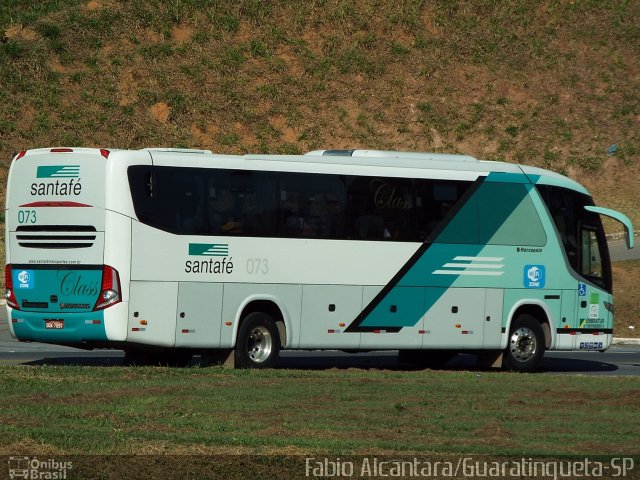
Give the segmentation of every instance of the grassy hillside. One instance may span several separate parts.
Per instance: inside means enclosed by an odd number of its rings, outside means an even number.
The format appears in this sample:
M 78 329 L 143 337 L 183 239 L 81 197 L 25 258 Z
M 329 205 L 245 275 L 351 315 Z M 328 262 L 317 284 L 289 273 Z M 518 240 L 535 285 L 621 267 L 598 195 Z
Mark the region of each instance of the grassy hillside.
M 356 147 L 467 153 L 478 157 L 542 166 L 568 175 L 587 185 L 600 204 L 623 210 L 638 224 L 640 220 L 640 181 L 640 2 L 627 1 L 456 1 L 326 0 L 269 2 L 258 0 L 89 1 L 65 0 L 9 0 L 0 3 L 0 149 L 3 178 L 12 153 L 31 147 L 73 145 L 131 148 L 157 146 L 206 148 L 218 152 L 262 152 L 301 153 L 311 149 Z
M 13 152 L 29 147 L 57 145 L 88 145 L 132 148 L 154 145 L 201 147 L 223 152 L 302 152 L 315 148 L 362 147 L 456 152 L 553 168 L 588 184 L 601 202 L 623 208 L 639 219 L 631 175 L 638 172 L 640 153 L 640 42 L 640 3 L 619 1 L 533 2 L 504 2 L 315 0 L 310 2 L 220 1 L 180 0 L 168 2 L 138 1 L 131 2 L 54 0 L 42 1 L 11 0 L 0 5 L 0 31 L 4 33 L 0 51 L 0 156 L 5 164 Z M 612 143 L 619 147 L 612 157 L 606 153 Z

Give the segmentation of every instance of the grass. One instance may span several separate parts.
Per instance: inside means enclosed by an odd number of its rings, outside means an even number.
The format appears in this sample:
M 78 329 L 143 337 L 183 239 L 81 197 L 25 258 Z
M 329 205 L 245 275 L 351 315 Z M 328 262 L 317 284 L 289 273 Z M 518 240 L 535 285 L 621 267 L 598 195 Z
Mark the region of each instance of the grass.
M 307 371 L 282 370 L 260 371 L 232 371 L 215 368 L 182 369 L 56 366 L 0 367 L 0 433 L 4 439 L 0 452 L 17 453 L 21 445 L 39 446 L 28 454 L 55 452 L 67 455 L 153 453 L 154 445 L 185 454 L 238 452 L 255 453 L 294 451 L 300 454 L 355 455 L 373 452 L 392 454 L 584 455 L 603 454 L 630 455 L 640 453 L 640 418 L 636 413 L 640 382 L 634 378 L 591 377 L 464 372 L 406 372 L 347 370 Z M 593 407 L 598 404 L 598 424 L 607 428 L 593 428 Z

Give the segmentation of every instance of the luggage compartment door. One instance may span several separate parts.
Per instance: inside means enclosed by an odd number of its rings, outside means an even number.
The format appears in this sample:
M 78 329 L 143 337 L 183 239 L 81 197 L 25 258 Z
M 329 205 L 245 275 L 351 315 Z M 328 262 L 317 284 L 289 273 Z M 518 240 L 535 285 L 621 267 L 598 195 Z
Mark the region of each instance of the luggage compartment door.
M 178 294 L 175 342 L 176 347 L 189 347 L 216 348 L 220 346 L 223 288 L 223 284 L 218 283 L 181 282 L 178 287 Z
M 127 341 L 144 344 L 167 347 L 175 347 L 176 339 L 176 313 L 178 286 L 178 282 L 158 282 L 132 281 L 130 288 L 130 298 Z

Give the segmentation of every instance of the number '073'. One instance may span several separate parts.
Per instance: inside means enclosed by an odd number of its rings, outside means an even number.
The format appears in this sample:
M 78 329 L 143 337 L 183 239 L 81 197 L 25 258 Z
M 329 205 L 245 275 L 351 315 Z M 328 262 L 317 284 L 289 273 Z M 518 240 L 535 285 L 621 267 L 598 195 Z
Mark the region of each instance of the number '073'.
M 268 274 L 269 270 L 268 260 L 263 258 L 249 258 L 246 263 L 247 269 L 247 273 L 252 274 Z
M 18 213 L 18 223 L 21 224 L 26 224 L 30 223 L 32 224 L 36 223 L 37 219 L 36 212 L 35 210 L 19 210 Z

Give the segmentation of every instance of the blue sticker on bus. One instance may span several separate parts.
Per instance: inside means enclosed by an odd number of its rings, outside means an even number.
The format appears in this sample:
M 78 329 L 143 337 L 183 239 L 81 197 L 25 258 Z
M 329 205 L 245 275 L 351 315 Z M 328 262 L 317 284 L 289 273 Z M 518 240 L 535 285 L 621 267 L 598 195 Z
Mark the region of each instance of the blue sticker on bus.
M 544 288 L 545 284 L 545 266 L 541 265 L 525 265 L 524 270 L 524 288 Z
M 35 278 L 34 271 L 30 270 L 22 270 L 17 273 L 16 277 L 17 281 L 17 288 L 22 289 L 33 289 L 35 285 Z

